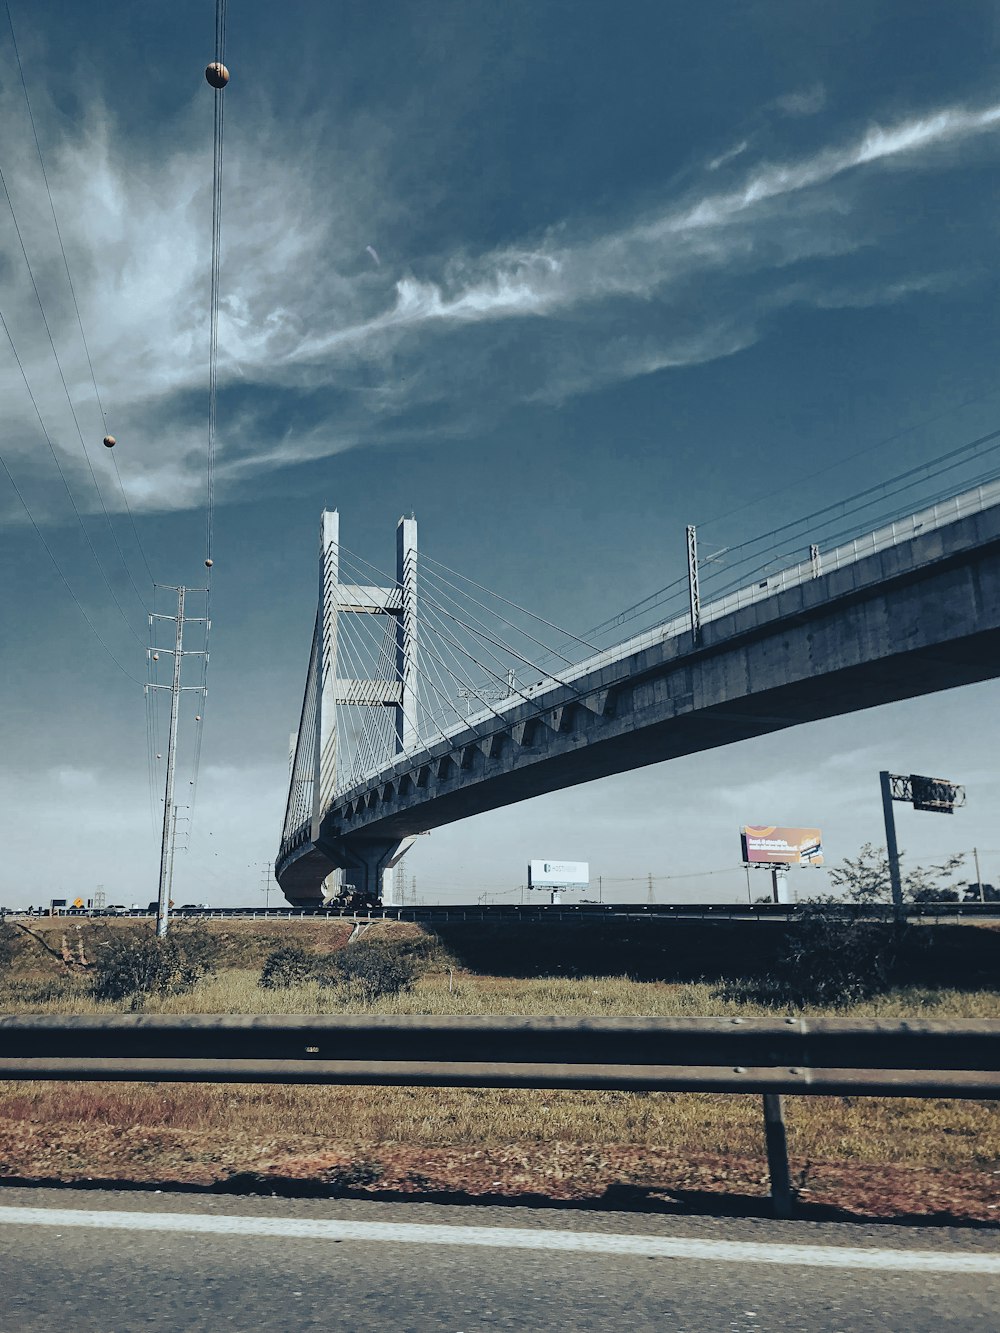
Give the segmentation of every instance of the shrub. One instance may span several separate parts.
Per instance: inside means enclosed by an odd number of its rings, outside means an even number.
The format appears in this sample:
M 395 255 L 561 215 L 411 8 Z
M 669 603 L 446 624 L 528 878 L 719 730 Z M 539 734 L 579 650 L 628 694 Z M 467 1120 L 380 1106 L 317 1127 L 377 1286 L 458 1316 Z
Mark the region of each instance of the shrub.
M 266 958 L 258 983 L 262 989 L 286 989 L 306 982 L 313 978 L 316 968 L 315 961 L 302 947 L 295 945 L 282 945 L 273 950 Z
M 329 980 L 343 986 L 350 997 L 368 1005 L 382 996 L 396 995 L 410 987 L 418 972 L 418 963 L 389 941 L 377 940 L 359 940 L 328 959 Z
M 713 993 L 722 998 L 739 1002 L 752 1002 L 784 1008 L 803 1008 L 808 1005 L 842 1008 L 887 992 L 894 983 L 896 967 L 906 924 L 845 918 L 835 902 L 819 901 L 802 905 L 779 948 L 771 971 L 757 978 L 741 978 L 726 984 Z
M 175 994 L 190 990 L 200 978 L 214 971 L 217 948 L 214 940 L 205 931 L 184 931 L 162 938 L 146 933 L 117 933 L 99 947 L 93 984 L 95 999 L 109 1001 L 129 1000 L 133 1009 L 141 1008 L 149 996 Z

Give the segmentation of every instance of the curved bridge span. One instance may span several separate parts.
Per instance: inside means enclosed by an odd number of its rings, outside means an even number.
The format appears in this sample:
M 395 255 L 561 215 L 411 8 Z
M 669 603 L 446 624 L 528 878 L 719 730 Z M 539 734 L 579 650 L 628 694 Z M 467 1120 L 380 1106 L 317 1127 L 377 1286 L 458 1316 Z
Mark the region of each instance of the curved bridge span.
M 398 751 L 339 790 L 324 770 L 323 722 L 310 715 L 310 690 L 319 715 L 323 697 L 344 698 L 346 684 L 363 694 L 360 682 L 339 682 L 324 669 L 322 639 L 344 606 L 343 585 L 323 586 L 303 716 L 285 828 L 274 872 L 289 902 L 306 905 L 322 901 L 326 876 L 339 867 L 363 893 L 378 897 L 382 877 L 420 832 L 540 794 L 809 722 L 1000 675 L 1000 487 L 995 482 L 819 555 L 702 607 L 692 598 L 691 611 L 509 696 L 425 740 L 403 718 L 397 726 Z M 397 617 L 397 679 L 380 686 L 365 681 L 382 706 L 405 712 L 408 637 L 416 633 L 407 539 L 416 559 L 416 529 L 405 533 L 401 520 L 397 589 L 350 589 L 349 596 L 383 602 L 380 613 Z M 325 516 L 323 565 L 329 570 L 330 515 Z M 301 795 L 305 786 L 313 804 L 307 811 Z M 314 770 L 305 780 L 300 759 Z

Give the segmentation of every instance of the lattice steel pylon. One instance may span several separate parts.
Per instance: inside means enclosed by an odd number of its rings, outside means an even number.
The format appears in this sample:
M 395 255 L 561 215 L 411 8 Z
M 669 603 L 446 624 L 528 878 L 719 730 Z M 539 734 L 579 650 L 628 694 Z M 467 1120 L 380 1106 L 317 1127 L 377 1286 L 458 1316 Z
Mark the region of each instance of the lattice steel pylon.
M 308 823 L 308 840 L 339 869 L 354 872 L 357 889 L 367 898 L 388 900 L 392 893 L 391 870 L 413 842 L 412 837 L 390 845 L 382 842 L 352 847 L 350 853 L 323 843 L 323 820 L 343 781 L 338 730 L 338 707 L 393 709 L 393 749 L 398 754 L 417 743 L 417 526 L 415 518 L 399 518 L 396 535 L 396 584 L 390 587 L 341 582 L 339 512 L 326 510 L 322 513 L 319 558 L 319 599 L 302 710 L 291 761 L 289 793 L 283 831 L 283 844 L 303 834 Z M 341 615 L 386 615 L 395 619 L 395 670 L 389 679 L 342 677 L 339 672 Z

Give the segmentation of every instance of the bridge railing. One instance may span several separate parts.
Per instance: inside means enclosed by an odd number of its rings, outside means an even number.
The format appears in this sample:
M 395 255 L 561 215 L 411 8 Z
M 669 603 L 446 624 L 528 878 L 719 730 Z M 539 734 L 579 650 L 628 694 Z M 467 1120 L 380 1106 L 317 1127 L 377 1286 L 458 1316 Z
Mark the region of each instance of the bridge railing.
M 980 486 L 845 542 L 827 552 L 819 551 L 815 560 L 807 559 L 785 569 L 764 575 L 756 581 L 704 605 L 701 609 L 702 622 L 716 619 L 817 577 L 848 566 L 880 551 L 902 543 L 1000 503 L 1000 480 Z
M 762 1094 L 772 1198 L 777 1215 L 787 1216 L 793 1208 L 781 1096 L 787 1093 L 1000 1099 L 1000 1023 L 988 1021 L 936 1022 L 793 1018 L 584 1019 L 550 1018 L 115 1015 L 111 1016 L 0 1016 L 0 1079 L 160 1081 L 550 1089 Z

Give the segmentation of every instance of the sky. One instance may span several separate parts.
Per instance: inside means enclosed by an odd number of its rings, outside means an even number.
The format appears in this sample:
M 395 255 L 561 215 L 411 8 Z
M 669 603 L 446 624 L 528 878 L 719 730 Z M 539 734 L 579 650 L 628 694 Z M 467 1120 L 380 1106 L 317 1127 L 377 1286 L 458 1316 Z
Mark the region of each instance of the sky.
M 577 634 L 684 573 L 684 524 L 697 523 L 703 551 L 721 550 L 941 456 L 1000 425 L 996 257 L 1000 115 L 996 7 L 984 1 L 709 2 L 685 7 L 635 0 L 242 2 L 229 7 L 209 698 L 187 695 L 180 713 L 180 804 L 175 902 L 260 903 L 278 845 L 316 602 L 316 550 L 321 510 L 339 508 L 343 542 L 379 568 L 392 567 L 398 516 L 416 514 L 422 551 Z M 0 402 L 0 490 L 1 902 L 11 907 L 104 888 L 110 903 L 155 898 L 163 767 L 146 755 L 146 612 L 171 613 L 169 585 L 204 586 L 213 110 L 203 71 L 214 52 L 214 4 L 11 0 L 10 7 L 51 197 L 106 419 L 97 404 L 5 19 L 0 13 L 0 167 L 9 196 L 0 203 Z M 983 878 L 1000 884 L 995 681 L 819 723 L 571 789 L 435 831 L 406 856 L 407 890 L 425 901 L 517 901 L 530 857 L 588 860 L 605 896 L 667 900 L 745 897 L 737 833 L 742 823 L 819 824 L 832 864 L 882 838 L 878 771 L 927 772 L 965 783 L 969 802 L 951 818 L 898 811 L 900 845 L 912 864 L 979 847 Z M 799 893 L 826 888 L 826 872 L 800 871 Z M 196 729 L 203 728 L 198 789 L 190 788 Z

